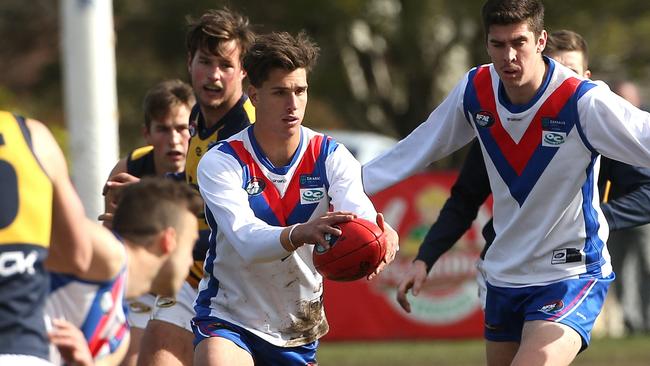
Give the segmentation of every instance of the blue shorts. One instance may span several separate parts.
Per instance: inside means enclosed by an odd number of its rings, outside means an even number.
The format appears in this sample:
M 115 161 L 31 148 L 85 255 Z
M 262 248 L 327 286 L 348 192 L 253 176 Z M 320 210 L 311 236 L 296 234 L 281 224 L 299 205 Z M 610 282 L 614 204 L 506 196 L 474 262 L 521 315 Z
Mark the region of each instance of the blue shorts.
M 209 316 L 207 317 L 195 317 L 191 323 L 195 337 L 194 342 L 195 348 L 202 340 L 214 337 L 221 337 L 229 340 L 233 342 L 238 346 L 249 353 L 253 358 L 256 366 L 317 366 L 316 353 L 319 341 L 316 341 L 302 346 L 292 347 L 281 347 L 273 345 L 243 328 L 218 318 Z
M 556 322 L 566 325 L 578 332 L 582 339 L 582 351 L 588 346 L 590 339 L 590 333 L 596 319 L 602 308 L 608 288 L 615 276 L 613 272 L 609 277 L 600 279 L 592 278 L 570 279 L 543 286 L 533 286 L 518 288 L 512 288 L 498 287 L 487 284 L 487 294 L 485 314 L 485 338 L 490 341 L 503 342 L 520 342 L 524 323 L 528 321 L 540 320 Z

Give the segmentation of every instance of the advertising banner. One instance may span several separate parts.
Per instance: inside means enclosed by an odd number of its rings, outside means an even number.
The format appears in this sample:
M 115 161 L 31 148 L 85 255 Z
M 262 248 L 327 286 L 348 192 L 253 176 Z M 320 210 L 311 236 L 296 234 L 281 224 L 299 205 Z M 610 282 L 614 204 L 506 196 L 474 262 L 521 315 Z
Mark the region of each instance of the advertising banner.
M 430 338 L 466 338 L 481 337 L 483 330 L 483 316 L 477 294 L 475 263 L 483 247 L 484 241 L 480 234 L 482 226 L 489 220 L 491 213 L 491 200 L 481 208 L 477 218 L 468 232 L 444 255 L 436 263 L 430 273 L 425 286 L 417 297 L 409 296 L 412 312 L 407 314 L 396 301 L 396 287 L 408 271 L 422 241 L 449 195 L 451 187 L 457 176 L 456 172 L 436 172 L 417 175 L 373 196 L 372 199 L 378 211 L 384 213 L 386 219 L 400 234 L 400 250 L 394 262 L 372 281 L 362 280 L 351 282 L 325 281 L 325 307 L 331 330 L 324 340 L 384 340 Z

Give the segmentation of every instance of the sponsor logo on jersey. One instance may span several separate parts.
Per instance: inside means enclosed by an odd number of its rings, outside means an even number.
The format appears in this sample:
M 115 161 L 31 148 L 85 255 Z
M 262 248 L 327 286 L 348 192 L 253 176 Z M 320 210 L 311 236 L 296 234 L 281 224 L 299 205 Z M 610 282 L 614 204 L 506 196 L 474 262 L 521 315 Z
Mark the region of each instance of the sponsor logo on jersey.
M 28 254 L 21 251 L 10 251 L 8 252 L 0 253 L 0 277 L 9 277 L 18 274 L 27 274 L 31 275 L 35 274 L 35 264 L 38 259 L 38 254 L 36 251 L 32 251 Z
M 264 188 L 266 188 L 266 183 L 264 183 L 264 181 L 259 178 L 255 177 L 251 178 L 246 185 L 246 192 L 250 196 L 256 196 L 264 191 Z
M 564 308 L 564 304 L 562 300 L 558 300 L 551 303 L 549 303 L 541 307 L 538 311 L 549 314 L 554 314 L 558 312 Z
M 475 123 L 479 126 L 485 128 L 491 127 L 495 122 L 495 119 L 491 112 L 485 111 L 479 111 L 475 116 Z
M 195 136 L 197 132 L 197 128 L 196 123 L 195 121 L 191 121 L 188 126 L 188 130 L 191 138 L 192 137 Z
M 564 121 L 551 118 L 547 117 L 543 117 L 541 120 L 542 124 L 542 129 L 544 130 L 558 132 L 565 132 L 566 128 L 566 122 Z
M 563 264 L 568 263 L 583 262 L 583 255 L 579 249 L 573 248 L 564 248 L 562 249 L 558 249 L 553 251 L 552 257 L 551 264 Z
M 299 186 L 302 188 L 316 188 L 324 186 L 321 182 L 321 177 L 319 176 L 314 176 L 306 174 L 302 174 L 301 176 L 300 174 Z
M 542 133 L 542 146 L 549 147 L 557 147 L 565 142 L 566 138 L 566 133 L 562 132 L 547 131 L 543 130 Z
M 324 186 L 319 188 L 310 188 L 300 189 L 300 196 L 301 204 L 309 204 L 316 203 L 322 200 L 326 196 Z

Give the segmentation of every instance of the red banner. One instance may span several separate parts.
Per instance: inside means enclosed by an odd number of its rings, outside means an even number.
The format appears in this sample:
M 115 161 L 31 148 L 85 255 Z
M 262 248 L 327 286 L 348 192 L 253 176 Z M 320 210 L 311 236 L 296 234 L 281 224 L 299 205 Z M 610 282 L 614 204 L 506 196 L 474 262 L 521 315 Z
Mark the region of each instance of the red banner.
M 480 232 L 482 225 L 490 219 L 491 209 L 484 205 L 473 225 L 454 247 L 436 262 L 423 289 L 417 297 L 409 296 L 412 310 L 410 314 L 401 309 L 395 298 L 397 285 L 406 273 L 424 237 L 449 195 L 451 186 L 457 177 L 455 172 L 442 173 L 428 173 L 417 175 L 373 196 L 372 199 L 378 211 L 383 213 L 387 221 L 398 230 L 400 237 L 400 250 L 394 262 L 372 281 L 362 280 L 348 283 L 325 281 L 325 307 L 331 330 L 324 340 L 383 340 L 429 338 L 458 338 L 481 337 L 483 332 L 483 315 L 477 295 L 475 263 L 484 244 Z

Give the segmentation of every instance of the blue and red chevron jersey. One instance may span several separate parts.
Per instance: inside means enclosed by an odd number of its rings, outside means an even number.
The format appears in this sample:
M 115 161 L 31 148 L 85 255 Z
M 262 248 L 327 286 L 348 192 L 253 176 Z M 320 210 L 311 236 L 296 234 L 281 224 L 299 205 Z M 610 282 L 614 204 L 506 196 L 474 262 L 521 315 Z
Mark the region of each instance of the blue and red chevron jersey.
M 329 209 L 349 211 L 374 222 L 377 213 L 362 188 L 360 166 L 347 149 L 329 137 L 301 126 L 300 144 L 288 166 L 275 167 L 263 153 L 256 140 L 251 127 L 217 145 L 204 155 L 199 165 L 198 174 L 199 187 L 207 207 L 206 217 L 211 229 L 210 246 L 204 268 L 206 275 L 201 281 L 195 307 L 197 317 L 213 316 L 240 326 L 274 345 L 286 347 L 302 345 L 315 341 L 329 330 L 322 306 L 322 278 L 315 269 L 312 260 L 313 245 L 305 245 L 293 252 L 287 252 L 280 243 L 280 233 L 287 226 L 324 215 Z
M 93 358 L 98 360 L 116 351 L 129 334 L 129 329 L 126 319 L 126 308 L 124 300 L 127 276 L 126 267 L 115 278 L 105 281 L 94 281 L 84 280 L 72 275 L 51 273 L 51 291 L 46 303 L 45 314 L 51 318 L 59 318 L 67 320 L 79 328 L 84 334 Z M 58 355 L 52 354 L 53 360 L 55 362 Z
M 544 58 L 547 70 L 543 83 L 531 101 L 524 105 L 511 104 L 492 64 L 471 69 L 426 121 L 393 148 L 364 166 L 363 175 L 366 191 L 372 193 L 387 187 L 413 174 L 478 137 L 494 198 L 494 225 L 496 237 L 485 255 L 484 266 L 489 284 L 502 287 L 516 287 L 547 284 L 570 278 L 586 277 L 603 278 L 612 272 L 606 245 L 608 227 L 599 205 L 597 179 L 601 154 L 633 165 L 650 166 L 650 114 L 636 108 L 610 91 L 606 85 L 581 78 L 567 68 L 549 58 Z

